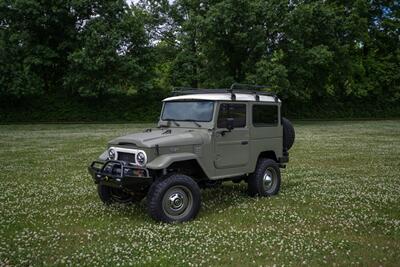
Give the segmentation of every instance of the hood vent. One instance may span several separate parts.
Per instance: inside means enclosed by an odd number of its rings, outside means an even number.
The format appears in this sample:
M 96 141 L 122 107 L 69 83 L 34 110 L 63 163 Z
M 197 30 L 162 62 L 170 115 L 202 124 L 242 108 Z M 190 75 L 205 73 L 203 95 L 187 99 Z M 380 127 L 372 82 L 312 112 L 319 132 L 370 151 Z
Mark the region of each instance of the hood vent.
M 118 145 L 127 145 L 136 147 L 138 146 L 134 143 L 130 142 L 119 142 Z

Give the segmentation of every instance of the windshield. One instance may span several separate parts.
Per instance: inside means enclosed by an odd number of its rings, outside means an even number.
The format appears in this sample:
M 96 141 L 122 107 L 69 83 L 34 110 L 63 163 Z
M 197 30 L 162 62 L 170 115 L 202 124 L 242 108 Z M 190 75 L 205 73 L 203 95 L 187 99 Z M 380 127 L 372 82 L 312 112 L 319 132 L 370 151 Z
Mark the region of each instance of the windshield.
M 212 120 L 214 105 L 214 101 L 188 101 L 174 102 L 165 102 L 162 116 L 162 120 L 188 121 L 208 122 Z

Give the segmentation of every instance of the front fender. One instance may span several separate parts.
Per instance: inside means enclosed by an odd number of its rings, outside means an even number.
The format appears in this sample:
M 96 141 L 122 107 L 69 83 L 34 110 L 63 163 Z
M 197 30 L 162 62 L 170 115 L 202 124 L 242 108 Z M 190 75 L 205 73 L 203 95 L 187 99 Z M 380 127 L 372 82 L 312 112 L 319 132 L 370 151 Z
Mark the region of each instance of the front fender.
M 180 161 L 196 159 L 197 160 L 198 159 L 197 155 L 196 155 L 192 153 L 174 153 L 172 154 L 167 154 L 159 156 L 152 161 L 147 164 L 145 168 L 156 170 L 158 170 L 166 168 L 175 162 Z

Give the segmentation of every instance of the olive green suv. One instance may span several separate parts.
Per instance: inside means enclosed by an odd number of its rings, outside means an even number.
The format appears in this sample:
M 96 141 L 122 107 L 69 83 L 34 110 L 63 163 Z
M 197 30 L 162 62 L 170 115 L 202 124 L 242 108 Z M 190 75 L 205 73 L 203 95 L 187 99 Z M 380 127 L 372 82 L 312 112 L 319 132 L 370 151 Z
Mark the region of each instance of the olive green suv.
M 255 90 L 253 86 L 248 86 L 235 84 L 229 89 L 191 89 L 181 88 L 175 91 L 173 96 L 163 100 L 163 106 L 157 128 L 116 138 L 108 143 L 108 148 L 99 158 L 90 165 L 89 170 L 97 187 L 100 199 L 107 204 L 116 203 L 128 203 L 140 201 L 146 196 L 148 212 L 155 220 L 167 222 L 181 222 L 191 220 L 198 214 L 201 204 L 201 188 L 219 185 L 222 181 L 247 182 L 249 196 L 272 196 L 279 192 L 281 181 L 280 169 L 285 167 L 289 159 L 288 151 L 294 143 L 295 133 L 293 127 L 289 121 L 281 116 L 281 102 L 275 94 Z

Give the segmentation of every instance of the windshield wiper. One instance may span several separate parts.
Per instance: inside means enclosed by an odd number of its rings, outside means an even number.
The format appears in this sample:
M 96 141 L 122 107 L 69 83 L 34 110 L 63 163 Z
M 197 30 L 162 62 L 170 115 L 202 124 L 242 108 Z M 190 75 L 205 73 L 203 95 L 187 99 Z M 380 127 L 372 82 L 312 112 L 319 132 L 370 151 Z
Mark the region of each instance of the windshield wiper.
M 171 122 L 172 121 L 175 125 L 179 127 L 181 125 L 177 122 L 175 121 L 177 120 L 171 119 L 163 119 L 166 121 L 170 121 Z
M 194 120 L 186 119 L 188 120 L 182 120 L 185 121 L 193 122 L 196 126 L 201 127 L 202 127 L 202 125 L 196 121 Z

